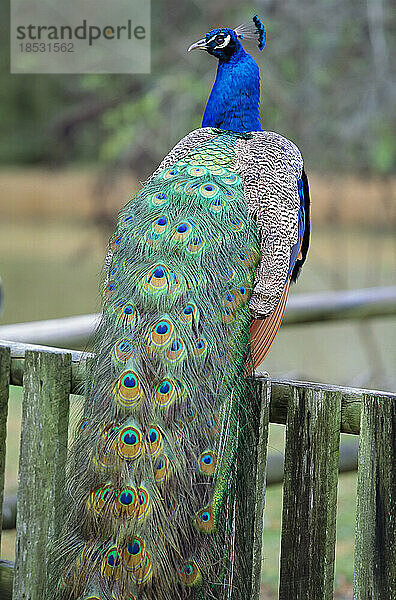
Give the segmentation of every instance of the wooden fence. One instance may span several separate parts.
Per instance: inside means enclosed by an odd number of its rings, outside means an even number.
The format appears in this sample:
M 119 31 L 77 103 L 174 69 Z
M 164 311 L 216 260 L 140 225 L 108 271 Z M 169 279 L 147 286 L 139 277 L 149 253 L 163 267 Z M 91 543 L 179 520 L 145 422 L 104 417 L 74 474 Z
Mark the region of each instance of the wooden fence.
M 237 468 L 245 483 L 247 495 L 239 501 L 246 517 L 238 537 L 249 559 L 249 571 L 242 574 L 249 581 L 250 595 L 246 600 L 258 600 L 260 589 L 262 534 L 263 528 L 268 422 L 283 423 L 286 428 L 279 600 L 331 600 L 333 592 L 339 441 L 341 432 L 360 435 L 357 499 L 354 600 L 391 600 L 396 589 L 396 504 L 395 446 L 396 440 L 396 396 L 392 394 L 295 381 L 270 380 L 258 373 L 255 378 L 257 393 L 251 404 L 251 415 L 254 425 L 254 451 L 247 457 L 243 450 L 239 451 Z M 70 394 L 81 393 L 88 355 L 76 352 L 9 342 L 0 342 L 0 516 L 3 497 L 7 415 L 9 385 L 23 385 L 23 399 L 15 565 L 3 562 L 0 567 L 0 599 L 5 600 L 42 600 L 46 598 L 48 547 L 59 532 L 62 522 L 61 510 L 65 479 Z M 246 459 L 253 461 L 254 468 L 246 469 Z

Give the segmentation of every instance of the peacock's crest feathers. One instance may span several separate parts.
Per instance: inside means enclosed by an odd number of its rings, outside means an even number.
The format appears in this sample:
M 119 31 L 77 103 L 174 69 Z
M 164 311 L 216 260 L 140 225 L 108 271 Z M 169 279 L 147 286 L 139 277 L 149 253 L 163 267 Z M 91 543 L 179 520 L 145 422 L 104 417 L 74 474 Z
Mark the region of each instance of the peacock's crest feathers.
M 238 38 L 247 40 L 256 39 L 256 35 L 257 37 L 259 50 L 263 50 L 266 42 L 266 31 L 264 26 L 262 22 L 256 14 L 252 19 L 253 23 L 249 21 L 249 23 L 240 25 L 234 29 L 235 33 L 236 33 Z

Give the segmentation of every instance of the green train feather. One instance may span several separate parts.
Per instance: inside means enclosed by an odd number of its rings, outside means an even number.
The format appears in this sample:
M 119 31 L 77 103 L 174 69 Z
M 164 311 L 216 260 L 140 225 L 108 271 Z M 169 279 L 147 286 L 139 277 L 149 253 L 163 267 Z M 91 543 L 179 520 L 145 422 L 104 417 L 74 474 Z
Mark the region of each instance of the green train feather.
M 73 473 L 69 474 L 72 501 L 70 521 L 58 564 L 64 574 L 57 595 L 63 599 L 107 598 L 157 600 L 213 597 L 213 590 L 224 586 L 231 566 L 232 536 L 230 514 L 233 465 L 239 434 L 238 425 L 246 393 L 243 372 L 247 355 L 250 314 L 248 303 L 260 254 L 255 222 L 248 216 L 241 179 L 232 169 L 238 134 L 222 133 L 150 179 L 121 212 L 116 231 L 110 242 L 111 260 L 103 286 L 103 315 L 97 334 L 96 355 L 91 386 L 73 452 Z

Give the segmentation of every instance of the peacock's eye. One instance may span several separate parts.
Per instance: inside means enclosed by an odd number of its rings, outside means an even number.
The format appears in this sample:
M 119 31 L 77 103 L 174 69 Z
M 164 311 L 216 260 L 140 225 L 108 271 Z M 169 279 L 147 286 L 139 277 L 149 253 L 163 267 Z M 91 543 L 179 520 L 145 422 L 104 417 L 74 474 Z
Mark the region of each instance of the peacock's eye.
M 222 34 L 218 34 L 215 39 L 216 43 L 218 44 L 222 44 L 224 42 L 225 38 L 226 37 Z

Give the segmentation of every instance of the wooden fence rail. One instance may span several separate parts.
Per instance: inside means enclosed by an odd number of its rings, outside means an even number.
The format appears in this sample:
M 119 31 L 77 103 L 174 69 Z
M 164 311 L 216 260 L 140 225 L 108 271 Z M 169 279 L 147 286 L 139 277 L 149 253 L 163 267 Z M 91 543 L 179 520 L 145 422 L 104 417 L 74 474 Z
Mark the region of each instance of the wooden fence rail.
M 396 588 L 396 527 L 395 482 L 396 398 L 395 394 L 303 382 L 271 380 L 256 373 L 256 391 L 250 404 L 254 429 L 253 452 L 240 448 L 235 468 L 243 479 L 247 495 L 238 499 L 240 514 L 244 514 L 246 519 L 238 534 L 237 542 L 249 558 L 250 573 L 241 574 L 250 589 L 247 600 L 259 600 L 268 424 L 273 422 L 286 424 L 282 530 L 279 599 L 284 600 L 329 600 L 333 597 L 338 455 L 340 432 L 360 434 L 355 551 L 354 600 L 390 600 Z M 46 596 L 48 551 L 62 524 L 61 506 L 64 489 L 70 393 L 82 394 L 90 354 L 0 341 L 0 516 L 3 498 L 7 411 L 9 385 L 23 385 L 23 406 L 18 490 L 17 533 L 15 564 L 0 562 L 0 599 L 43 600 Z

